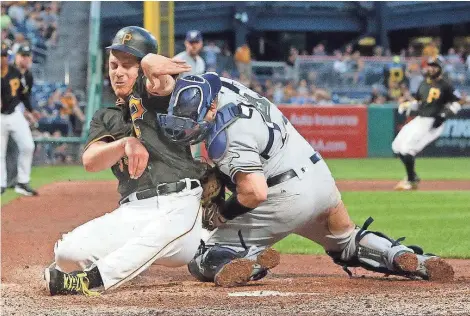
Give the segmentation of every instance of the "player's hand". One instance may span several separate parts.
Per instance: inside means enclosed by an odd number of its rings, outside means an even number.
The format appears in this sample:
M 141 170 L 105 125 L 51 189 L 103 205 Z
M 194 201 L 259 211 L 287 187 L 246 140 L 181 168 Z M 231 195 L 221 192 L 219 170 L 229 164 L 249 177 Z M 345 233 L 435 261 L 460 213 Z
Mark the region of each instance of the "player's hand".
M 145 147 L 136 137 L 132 137 L 125 138 L 124 148 L 125 154 L 128 158 L 128 169 L 131 179 L 138 179 L 142 175 L 145 170 L 147 166 L 149 155 L 148 151 Z
M 153 84 L 154 79 L 162 75 L 175 75 L 190 71 L 191 70 L 191 66 L 185 62 L 180 60 L 175 60 L 165 57 L 161 55 L 153 54 L 148 54 L 141 60 L 141 66 L 145 76 L 149 79 L 149 81 Z

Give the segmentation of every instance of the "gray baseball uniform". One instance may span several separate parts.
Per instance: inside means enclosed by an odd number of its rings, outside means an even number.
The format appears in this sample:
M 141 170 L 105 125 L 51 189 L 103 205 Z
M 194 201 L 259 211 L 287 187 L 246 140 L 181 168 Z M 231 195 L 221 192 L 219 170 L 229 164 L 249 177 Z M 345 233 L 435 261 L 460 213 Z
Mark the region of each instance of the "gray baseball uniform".
M 303 231 L 301 227 L 310 222 L 327 209 L 336 205 L 341 199 L 332 176 L 326 164 L 303 137 L 293 127 L 274 104 L 237 82 L 222 77 L 222 88 L 219 94 L 219 112 L 228 106 L 239 105 L 244 115 L 225 129 L 225 147 L 216 141 L 209 142 L 208 150 L 210 158 L 216 163 L 220 170 L 234 181 L 234 175 L 238 172 L 263 173 L 268 182 L 268 199 L 252 211 L 230 221 L 222 227 L 208 240 L 207 245 L 216 243 L 240 247 L 238 233 L 239 229 L 247 246 L 258 246 L 262 248 L 270 246 L 293 232 L 320 243 L 324 231 Z M 288 171 L 295 172 L 295 176 L 276 185 L 269 186 L 270 180 Z

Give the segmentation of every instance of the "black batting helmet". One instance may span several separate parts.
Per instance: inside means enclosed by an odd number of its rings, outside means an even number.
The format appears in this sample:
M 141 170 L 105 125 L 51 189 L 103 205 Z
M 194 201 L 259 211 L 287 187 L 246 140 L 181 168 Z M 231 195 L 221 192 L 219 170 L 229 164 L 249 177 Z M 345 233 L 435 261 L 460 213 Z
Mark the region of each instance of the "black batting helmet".
M 158 53 L 158 44 L 154 36 L 150 32 L 143 28 L 136 26 L 129 26 L 125 27 L 118 31 L 114 38 L 111 46 L 105 47 L 108 49 L 122 51 L 130 54 L 135 56 L 140 59 L 146 55 L 150 53 Z
M 437 72 L 437 73 L 432 74 L 428 72 L 428 73 L 425 74 L 432 79 L 435 79 L 442 75 L 444 68 L 445 61 L 443 57 L 442 56 L 438 56 L 436 57 L 432 57 L 428 59 L 427 64 L 428 66 L 432 66 L 440 68 L 439 69 Z

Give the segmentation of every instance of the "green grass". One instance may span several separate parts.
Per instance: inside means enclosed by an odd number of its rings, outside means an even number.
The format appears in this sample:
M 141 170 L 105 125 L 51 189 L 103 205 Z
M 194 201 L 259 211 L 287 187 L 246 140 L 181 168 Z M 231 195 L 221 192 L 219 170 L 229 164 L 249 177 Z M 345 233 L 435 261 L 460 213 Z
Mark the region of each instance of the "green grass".
M 402 244 L 417 245 L 422 246 L 426 252 L 434 253 L 445 257 L 464 258 L 470 258 L 470 192 L 345 192 L 341 194 L 348 208 L 350 215 L 357 225 L 362 225 L 369 216 L 373 217 L 375 221 L 369 228 L 373 231 L 380 231 L 395 239 L 405 235 L 406 239 Z M 296 235 L 292 235 L 276 244 L 275 248 L 284 253 L 325 254 L 324 250 L 309 240 Z
M 404 166 L 398 158 L 372 158 L 368 159 L 325 159 L 332 172 L 333 176 L 337 179 L 402 179 L 405 174 Z M 421 178 L 428 180 L 441 180 L 470 179 L 470 158 L 422 158 L 418 157 L 416 161 L 416 169 Z
M 82 166 L 44 166 L 42 167 L 34 167 L 31 176 L 31 186 L 34 188 L 38 188 L 46 184 L 61 181 L 91 180 L 110 180 L 115 178 L 110 170 L 94 173 L 86 172 Z M 8 189 L 1 197 L 1 205 L 3 205 L 18 197 L 20 195 L 15 193 L 13 189 Z
M 425 251 L 431 252 L 448 257 L 470 258 L 470 192 L 343 192 L 343 198 L 354 221 L 360 225 L 370 216 L 374 217 L 375 221 L 370 228 L 375 231 L 380 231 L 394 238 L 406 236 L 405 244 L 416 244 L 424 247 Z M 336 179 L 401 179 L 404 174 L 404 168 L 398 159 L 385 158 L 375 159 L 327 159 L 327 163 Z M 427 180 L 446 179 L 470 179 L 470 158 L 418 158 L 416 164 L 418 172 L 422 178 Z M 49 166 L 45 167 L 34 167 L 32 174 L 32 187 L 38 188 L 46 184 L 58 181 L 91 180 L 109 180 L 115 178 L 110 171 L 95 173 L 86 173 L 82 166 Z M 312 242 L 296 235 L 292 235 L 276 245 L 277 249 L 285 253 L 303 253 L 324 254 L 323 249 Z M 13 190 L 8 190 L 1 198 L 2 206 L 18 196 Z

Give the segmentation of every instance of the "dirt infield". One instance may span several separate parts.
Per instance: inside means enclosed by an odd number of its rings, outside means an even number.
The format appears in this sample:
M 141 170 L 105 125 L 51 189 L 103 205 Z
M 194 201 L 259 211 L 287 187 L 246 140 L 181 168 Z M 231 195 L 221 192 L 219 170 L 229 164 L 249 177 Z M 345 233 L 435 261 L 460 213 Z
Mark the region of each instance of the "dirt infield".
M 453 283 L 438 283 L 415 281 L 392 277 L 387 278 L 358 269 L 354 269 L 355 277 L 351 279 L 326 256 L 283 255 L 280 263 L 267 278 L 247 286 L 228 289 L 216 288 L 213 284 L 195 282 L 185 268 L 171 269 L 154 266 L 135 279 L 116 290 L 94 298 L 88 298 L 81 296 L 49 297 L 43 289 L 42 271 L 50 262 L 53 256 L 53 245 L 60 235 L 93 218 L 113 210 L 118 199 L 115 182 L 73 182 L 52 184 L 41 188 L 39 197 L 20 198 L 2 208 L 2 244 L 1 266 L 2 270 L 2 315 L 230 315 L 361 315 L 470 315 L 470 260 L 449 260 L 457 273 Z M 446 184 L 435 184 L 434 188 L 463 189 L 468 187 L 458 182 L 446 182 Z M 347 190 L 349 183 L 339 181 L 340 189 Z M 381 183 L 369 182 L 374 188 L 383 187 Z M 357 180 L 353 188 L 359 188 Z

